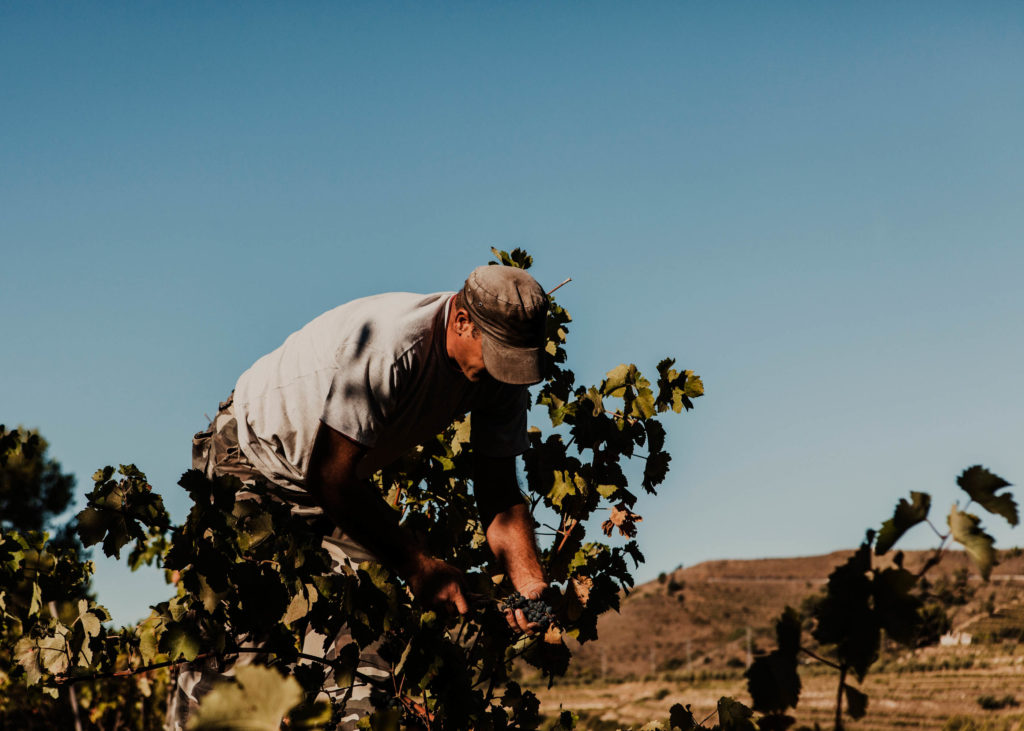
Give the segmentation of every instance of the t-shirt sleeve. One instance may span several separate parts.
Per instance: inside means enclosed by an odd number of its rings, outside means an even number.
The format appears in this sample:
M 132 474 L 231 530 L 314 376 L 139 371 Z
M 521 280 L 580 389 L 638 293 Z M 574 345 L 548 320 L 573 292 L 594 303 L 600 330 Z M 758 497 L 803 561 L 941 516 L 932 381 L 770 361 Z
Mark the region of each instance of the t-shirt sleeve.
M 529 445 L 527 434 L 527 413 L 530 403 L 530 397 L 527 387 L 506 386 L 499 389 L 493 398 L 487 403 L 473 409 L 471 416 L 471 432 L 470 439 L 471 447 L 475 453 L 493 457 L 515 456 L 525 452 Z
M 349 356 L 342 352 L 341 365 L 334 371 L 321 418 L 323 423 L 367 448 L 374 447 L 394 408 L 402 381 L 402 362 L 371 347 L 367 347 Z

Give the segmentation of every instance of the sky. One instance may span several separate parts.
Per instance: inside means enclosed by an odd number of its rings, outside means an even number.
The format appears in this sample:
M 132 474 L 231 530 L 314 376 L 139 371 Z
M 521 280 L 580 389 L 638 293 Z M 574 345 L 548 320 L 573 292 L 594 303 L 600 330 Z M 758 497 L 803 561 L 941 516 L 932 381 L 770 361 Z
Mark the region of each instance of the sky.
M 132 462 L 145 471 L 177 521 L 189 510 L 176 478 L 190 466 L 190 441 L 249 365 L 314 316 L 350 299 L 382 291 L 452 291 L 497 248 L 523 247 L 535 257 L 534 275 L 548 288 L 572 276 L 557 298 L 573 315 L 568 362 L 581 383 L 594 383 L 622 361 L 649 371 L 666 355 L 702 376 L 707 391 L 689 414 L 665 416 L 672 469 L 658 496 L 640 499 L 641 582 L 672 568 L 711 559 L 809 555 L 855 546 L 911 489 L 931 492 L 938 526 L 959 494 L 954 480 L 965 467 L 980 463 L 1018 485 L 1024 478 L 1024 337 L 1024 6 L 1014 2 L 286 3 L 16 3 L 0 2 L 0 423 L 37 427 L 51 444 L 50 454 L 77 477 L 78 509 L 96 468 Z M 119 623 L 133 622 L 170 593 L 158 571 L 132 572 L 96 552 L 95 591 Z M 1021 533 L 986 515 L 983 522 L 1003 547 L 1022 543 Z M 930 548 L 937 540 L 924 526 L 906 538 L 906 547 Z

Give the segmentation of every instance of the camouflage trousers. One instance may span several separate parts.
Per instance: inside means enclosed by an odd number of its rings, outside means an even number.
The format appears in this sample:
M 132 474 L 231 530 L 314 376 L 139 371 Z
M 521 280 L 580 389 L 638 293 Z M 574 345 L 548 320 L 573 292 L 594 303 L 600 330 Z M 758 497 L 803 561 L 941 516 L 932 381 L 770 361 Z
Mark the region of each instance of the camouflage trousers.
M 217 414 L 206 431 L 198 433 L 193 438 L 192 456 L 193 468 L 201 470 L 209 477 L 230 475 L 239 478 L 244 485 L 251 487 L 266 480 L 239 448 L 233 398 L 221 403 Z M 255 655 L 244 654 L 228 665 L 211 660 L 180 666 L 172 686 L 165 727 L 169 731 L 184 731 L 196 711 L 203 696 L 219 681 L 232 676 L 237 668 L 252 663 Z M 346 714 L 336 729 L 343 731 L 354 729 L 359 719 L 372 711 L 369 684 L 357 679 L 352 686 L 338 687 L 331 672 L 318 699 L 344 703 Z M 354 569 L 363 561 L 376 558 L 359 545 L 347 538 L 338 528 L 323 537 L 322 546 L 330 555 L 334 572 L 340 572 L 344 566 Z M 344 631 L 336 637 L 324 652 L 326 637 L 310 629 L 304 637 L 302 653 L 334 660 L 341 649 L 352 641 L 351 635 Z M 357 672 L 360 676 L 387 678 L 390 668 L 371 647 L 361 651 Z M 323 512 L 320 508 L 290 503 L 293 514 L 307 518 L 312 523 L 323 523 Z M 270 500 L 265 492 L 258 493 L 243 489 L 236 493 L 236 500 Z M 259 642 L 248 642 L 247 647 L 259 647 Z

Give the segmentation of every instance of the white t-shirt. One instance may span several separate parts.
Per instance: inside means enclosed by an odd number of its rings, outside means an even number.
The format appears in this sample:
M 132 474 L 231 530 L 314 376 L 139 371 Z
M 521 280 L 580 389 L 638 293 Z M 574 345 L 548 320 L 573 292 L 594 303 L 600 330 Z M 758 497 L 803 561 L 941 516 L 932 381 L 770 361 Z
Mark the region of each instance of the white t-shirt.
M 490 456 L 514 456 L 527 449 L 526 423 L 529 395 L 526 387 L 503 384 L 492 379 L 470 382 L 447 356 L 445 338 L 448 308 L 454 292 L 429 294 L 388 293 L 355 300 L 324 313 L 287 338 L 280 347 L 260 359 L 239 378 L 233 395 L 241 450 L 268 479 L 286 489 L 304 490 L 311 447 L 321 421 L 367 448 L 356 470 L 364 478 L 445 429 L 455 418 L 471 411 L 471 449 Z

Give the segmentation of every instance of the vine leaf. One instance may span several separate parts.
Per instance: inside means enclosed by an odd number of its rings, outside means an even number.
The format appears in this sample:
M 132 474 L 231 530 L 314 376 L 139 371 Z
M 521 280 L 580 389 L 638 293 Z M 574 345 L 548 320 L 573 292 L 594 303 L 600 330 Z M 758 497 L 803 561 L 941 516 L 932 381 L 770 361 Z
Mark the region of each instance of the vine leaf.
M 571 475 L 567 470 L 560 470 L 553 473 L 553 484 L 548 496 L 552 504 L 557 507 L 561 508 L 566 497 L 577 494 L 586 486 L 585 480 L 578 475 Z
M 533 257 L 521 248 L 515 248 L 510 253 L 491 246 L 491 252 L 498 260 L 498 262 L 490 262 L 490 264 L 499 264 L 524 269 L 529 269 L 533 263 Z
M 957 484 L 976 502 L 989 512 L 1004 517 L 1012 527 L 1019 523 L 1018 507 L 1011 494 L 1007 493 L 996 495 L 997 490 L 1012 486 L 1009 482 L 979 465 L 975 465 L 965 470 L 957 479 Z
M 844 684 L 843 688 L 847 703 L 847 713 L 854 719 L 861 719 L 866 713 L 868 702 L 868 696 L 856 688 L 848 684 Z
M 927 493 L 911 491 L 911 502 L 901 498 L 895 509 L 893 517 L 884 522 L 878 534 L 874 552 L 880 556 L 884 554 L 911 528 L 927 519 L 930 507 L 931 496 Z
M 110 617 L 102 607 L 89 608 L 88 600 L 82 599 L 78 601 L 79 620 L 84 631 L 87 637 L 96 637 L 100 634 L 103 621 L 109 621 Z
M 798 703 L 801 687 L 801 683 L 797 670 L 796 656 L 783 653 L 777 650 L 756 658 L 746 672 L 749 692 L 751 696 L 754 708 L 763 713 L 768 712 L 781 711 Z
M 68 655 L 68 648 L 66 634 L 67 630 L 58 624 L 57 634 L 36 639 L 25 637 L 18 641 L 13 651 L 18 662 L 25 670 L 29 684 L 35 684 L 40 682 L 44 671 L 53 675 L 61 675 L 68 669 L 70 662 Z
M 838 658 L 851 666 L 859 678 L 863 678 L 869 666 L 877 659 L 880 641 L 880 630 L 872 608 L 872 584 L 867 575 L 871 568 L 870 544 L 864 543 L 856 553 L 845 563 L 836 568 L 829 576 L 826 597 L 819 603 L 814 612 L 817 622 L 813 635 L 820 643 L 835 645 Z
M 152 663 L 159 650 L 156 629 L 151 621 L 146 621 L 137 627 L 137 633 L 139 637 L 139 648 L 143 663 L 148 664 Z
M 623 502 L 616 506 L 612 506 L 610 510 L 610 517 L 602 523 L 602 530 L 606 536 L 611 536 L 616 527 L 622 536 L 631 538 L 635 536 L 638 531 L 634 523 L 642 522 L 642 517 L 629 510 Z
M 967 553 L 978 569 L 983 578 L 987 581 L 995 562 L 994 539 L 980 528 L 980 519 L 976 516 L 968 513 L 962 512 L 954 505 L 948 518 L 948 522 L 953 538 L 964 546 Z
M 234 682 L 227 682 L 217 685 L 200 703 L 193 731 L 278 731 L 286 713 L 302 700 L 302 691 L 297 681 L 291 677 L 284 677 L 273 669 L 257 666 L 244 666 L 237 669 Z
M 913 574 L 901 568 L 890 568 L 875 573 L 872 582 L 872 591 L 875 611 L 880 625 L 893 640 L 910 646 L 916 638 L 921 621 L 920 611 L 922 606 L 921 600 L 911 592 L 916 587 L 917 579 Z
M 671 456 L 668 452 L 662 451 L 657 452 L 652 452 L 649 456 L 644 469 L 642 485 L 647 492 L 651 493 L 655 492 L 654 488 L 659 484 L 663 482 L 668 472 Z
M 797 669 L 797 656 L 800 648 L 801 626 L 800 617 L 794 609 L 787 607 L 776 623 L 776 632 L 778 648 L 769 654 L 757 657 L 745 674 L 748 680 L 748 690 L 752 698 L 754 708 L 764 713 L 779 712 L 797 705 L 801 689 L 801 683 Z
M 159 648 L 161 652 L 167 653 L 172 660 L 182 657 L 189 661 L 193 661 L 199 653 L 201 645 L 201 640 L 198 634 L 191 628 L 177 622 L 170 622 L 159 640 Z
M 721 697 L 718 703 L 719 724 L 721 731 L 756 731 L 756 727 L 752 721 L 753 711 L 749 708 L 729 697 Z
M 95 487 L 87 496 L 87 507 L 77 515 L 77 530 L 85 547 L 102 541 L 104 555 L 120 559 L 120 550 L 134 539 L 138 552 L 144 551 L 149 540 L 161 535 L 170 525 L 169 517 L 163 505 L 162 498 L 153 492 L 144 474 L 134 465 L 120 465 L 118 472 L 125 478 L 115 482 L 112 478 L 114 473 L 113 467 L 107 466 L 93 475 Z M 156 530 L 149 536 L 141 529 L 142 525 Z
M 590 577 L 579 575 L 574 575 L 571 579 L 571 585 L 581 605 L 585 607 L 589 599 L 591 590 L 593 587 L 593 581 Z
M 681 704 L 677 703 L 672 706 L 670 710 L 669 725 L 672 730 L 678 729 L 681 731 L 696 731 L 702 727 L 698 723 L 693 715 L 689 705 L 685 707 Z

